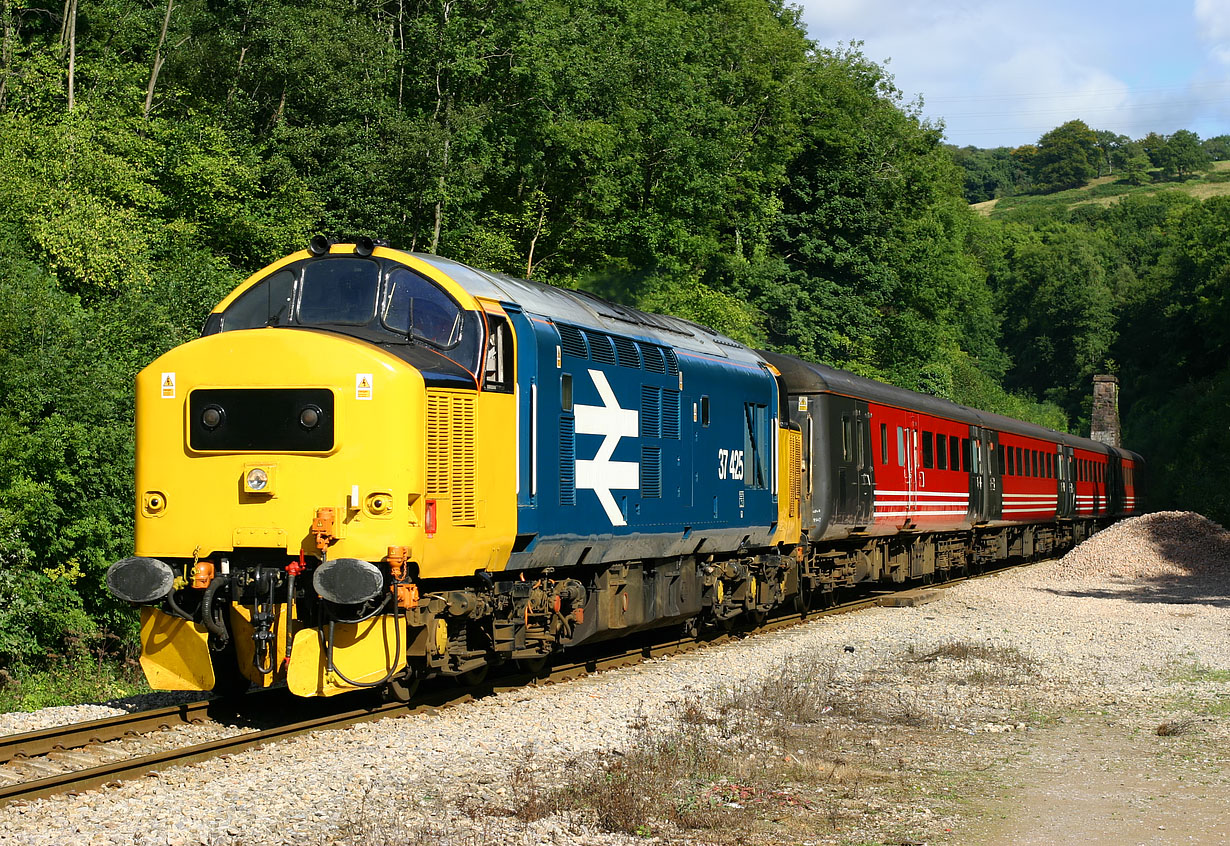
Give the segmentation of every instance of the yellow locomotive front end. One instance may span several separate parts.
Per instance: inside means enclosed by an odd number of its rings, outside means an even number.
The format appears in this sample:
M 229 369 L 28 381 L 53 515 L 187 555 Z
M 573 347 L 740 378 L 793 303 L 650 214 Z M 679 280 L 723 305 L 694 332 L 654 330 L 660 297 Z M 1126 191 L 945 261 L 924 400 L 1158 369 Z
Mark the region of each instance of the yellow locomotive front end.
M 373 246 L 316 244 L 313 250 L 297 253 L 257 274 L 214 310 L 203 337 L 166 353 L 137 378 L 137 513 L 134 557 L 113 565 L 107 579 L 114 594 L 141 606 L 142 665 L 153 688 L 226 691 L 284 681 L 296 695 L 324 695 L 367 686 L 407 684 L 419 669 L 408 666 L 413 638 L 432 639 L 417 591 L 421 579 L 502 567 L 516 529 L 513 497 L 479 497 L 479 489 L 512 490 L 511 444 L 483 440 L 505 438 L 512 397 L 478 390 L 487 323 L 481 305 L 449 279 L 408 254 Z M 443 476 L 431 470 L 442 454 L 449 469 Z M 478 453 L 489 455 L 480 473 Z

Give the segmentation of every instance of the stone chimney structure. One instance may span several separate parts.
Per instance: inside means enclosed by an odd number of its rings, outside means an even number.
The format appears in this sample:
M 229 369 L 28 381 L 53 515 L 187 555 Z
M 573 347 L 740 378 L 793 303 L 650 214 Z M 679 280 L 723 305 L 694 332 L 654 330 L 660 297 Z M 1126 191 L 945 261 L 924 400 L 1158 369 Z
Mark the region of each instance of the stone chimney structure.
M 1115 447 L 1121 447 L 1120 423 L 1118 405 L 1119 383 L 1115 375 L 1094 375 L 1093 380 L 1093 397 L 1091 431 L 1091 439 Z

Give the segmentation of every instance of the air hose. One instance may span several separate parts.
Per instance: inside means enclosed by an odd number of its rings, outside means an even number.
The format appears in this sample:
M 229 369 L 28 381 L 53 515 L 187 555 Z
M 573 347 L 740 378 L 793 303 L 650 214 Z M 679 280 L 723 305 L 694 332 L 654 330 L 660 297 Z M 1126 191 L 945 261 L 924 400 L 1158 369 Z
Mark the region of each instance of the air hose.
M 324 629 L 319 630 L 325 651 L 327 672 L 333 673 L 347 685 L 360 688 L 369 688 L 380 687 L 392 680 L 398 670 L 402 655 L 402 622 L 400 612 L 397 616 L 397 624 L 395 628 L 395 656 L 391 666 L 385 677 L 375 682 L 359 682 L 350 679 L 338 669 L 333 660 L 334 638 L 334 628 L 336 620 L 330 619 L 328 623 L 329 636 L 325 641 Z M 387 606 L 393 596 L 390 592 L 376 613 L 380 614 Z

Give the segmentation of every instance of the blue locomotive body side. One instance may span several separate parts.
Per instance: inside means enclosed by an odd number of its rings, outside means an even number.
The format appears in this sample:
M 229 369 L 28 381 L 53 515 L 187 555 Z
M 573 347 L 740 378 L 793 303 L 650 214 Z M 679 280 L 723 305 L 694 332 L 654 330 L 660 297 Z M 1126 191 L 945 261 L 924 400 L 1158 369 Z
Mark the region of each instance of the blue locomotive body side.
M 663 557 L 770 545 L 777 517 L 774 454 L 778 401 L 776 380 L 760 362 L 727 359 L 669 346 L 644 334 L 621 334 L 520 312 L 508 305 L 518 337 L 518 542 L 509 566 L 519 568 Z

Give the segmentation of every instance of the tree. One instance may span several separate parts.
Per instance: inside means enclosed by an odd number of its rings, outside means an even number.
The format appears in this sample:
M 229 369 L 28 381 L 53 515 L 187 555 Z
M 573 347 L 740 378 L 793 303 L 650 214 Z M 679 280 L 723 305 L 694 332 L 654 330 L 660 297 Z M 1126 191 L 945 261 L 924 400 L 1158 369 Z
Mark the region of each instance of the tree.
M 1164 174 L 1169 176 L 1176 175 L 1180 179 L 1207 165 L 1209 161 L 1209 155 L 1201 145 L 1198 135 L 1188 130 L 1178 130 L 1166 139 L 1164 145 L 1159 152 L 1160 164 Z
M 1202 142 L 1202 146 L 1209 155 L 1211 161 L 1222 161 L 1230 159 L 1230 135 L 1223 134 L 1206 139 Z
M 1097 135 L 1081 120 L 1072 120 L 1043 135 L 1039 140 L 1033 162 L 1035 182 L 1045 191 L 1055 191 L 1082 186 L 1098 173 L 1099 152 Z

